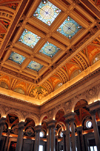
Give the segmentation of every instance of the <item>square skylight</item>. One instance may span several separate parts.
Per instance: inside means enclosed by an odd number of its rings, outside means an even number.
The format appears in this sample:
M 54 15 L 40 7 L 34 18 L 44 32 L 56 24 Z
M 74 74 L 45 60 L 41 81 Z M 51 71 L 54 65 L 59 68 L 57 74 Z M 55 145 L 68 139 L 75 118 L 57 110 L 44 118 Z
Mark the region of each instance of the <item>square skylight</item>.
M 57 30 L 57 31 L 65 36 L 70 39 L 82 28 L 79 24 L 70 17 L 68 16 L 67 18 L 61 25 Z
M 8 59 L 15 62 L 19 64 L 22 64 L 26 57 L 23 56 L 17 53 L 13 52 L 12 52 Z
M 42 49 L 38 52 L 40 52 L 52 58 L 52 57 L 61 49 L 52 44 L 48 42 L 42 47 Z
M 42 1 L 33 15 L 34 16 L 46 24 L 50 26 L 59 14 L 59 13 L 62 11 L 50 2 L 47 0 L 43 0 L 45 1 Z
M 26 29 L 25 29 L 20 38 L 19 41 L 24 44 L 32 48 L 34 48 L 34 47 L 37 43 L 39 41 L 40 37 L 30 31 L 29 31 Z
M 38 71 L 44 66 L 34 61 L 31 61 L 27 67 L 38 72 Z

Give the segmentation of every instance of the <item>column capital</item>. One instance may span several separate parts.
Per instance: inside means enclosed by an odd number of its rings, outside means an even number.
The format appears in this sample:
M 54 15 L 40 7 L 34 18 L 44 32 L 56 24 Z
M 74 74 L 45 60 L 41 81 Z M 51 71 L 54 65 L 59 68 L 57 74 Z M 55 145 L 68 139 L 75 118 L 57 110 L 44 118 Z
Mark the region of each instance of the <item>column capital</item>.
M 38 125 L 34 127 L 35 132 L 40 132 L 42 127 L 41 125 Z
M 48 128 L 55 127 L 56 120 L 51 120 L 47 122 L 48 126 Z
M 61 132 L 64 134 L 62 135 L 66 135 L 66 130 Z
M 65 122 L 68 123 L 71 121 L 74 121 L 76 113 L 72 112 L 69 113 L 65 115 L 64 114 L 65 120 Z
M 4 125 L 6 120 L 6 118 L 2 117 L 0 120 L 0 125 Z
M 88 107 L 91 113 L 93 113 L 91 111 L 95 112 L 99 110 L 100 110 L 100 101 L 99 100 L 97 101 L 92 103 L 88 105 L 87 104 L 87 109 Z
M 80 133 L 83 129 L 83 126 L 78 126 L 80 127 L 76 127 L 77 131 L 79 132 L 80 130 Z
M 20 122 L 18 125 L 18 129 L 24 129 L 25 122 Z

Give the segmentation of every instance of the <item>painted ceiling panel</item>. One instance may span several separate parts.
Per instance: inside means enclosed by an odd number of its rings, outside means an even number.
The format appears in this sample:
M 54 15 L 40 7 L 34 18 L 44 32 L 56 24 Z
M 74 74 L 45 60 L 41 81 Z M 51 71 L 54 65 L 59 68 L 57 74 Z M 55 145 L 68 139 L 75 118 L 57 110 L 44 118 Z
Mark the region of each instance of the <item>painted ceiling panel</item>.
M 25 59 L 25 57 L 17 53 L 14 52 L 13 51 L 9 57 L 9 60 L 13 61 L 19 64 L 22 64 Z
M 67 18 L 61 25 L 57 30 L 57 31 L 65 36 L 70 39 L 82 28 L 79 24 L 70 17 L 68 16 Z
M 34 16 L 46 24 L 50 26 L 59 14 L 59 13 L 62 11 L 50 2 L 47 0 L 47 2 L 45 1 L 40 3 L 40 4 L 37 9 L 33 15 Z
M 19 41 L 24 44 L 32 48 L 34 48 L 34 47 L 40 39 L 40 37 L 30 31 L 29 31 L 26 29 L 25 29 L 20 38 Z
M 38 72 L 38 71 L 44 66 L 34 61 L 31 61 L 27 67 Z
M 38 52 L 40 52 L 52 58 L 52 57 L 61 49 L 52 44 L 48 42 L 42 47 L 42 49 Z

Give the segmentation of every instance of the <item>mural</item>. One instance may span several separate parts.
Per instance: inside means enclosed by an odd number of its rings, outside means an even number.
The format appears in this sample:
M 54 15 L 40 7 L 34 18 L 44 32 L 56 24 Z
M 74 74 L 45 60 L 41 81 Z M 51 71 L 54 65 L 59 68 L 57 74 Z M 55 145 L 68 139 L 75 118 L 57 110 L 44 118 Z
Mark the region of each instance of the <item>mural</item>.
M 36 87 L 31 90 L 30 95 L 31 96 L 35 97 L 36 99 L 40 99 L 40 100 L 48 94 L 48 91 L 44 88 L 41 86 L 37 87 Z
M 0 39 L 3 39 L 5 35 L 10 24 L 10 23 L 4 20 L 1 20 L 0 18 Z

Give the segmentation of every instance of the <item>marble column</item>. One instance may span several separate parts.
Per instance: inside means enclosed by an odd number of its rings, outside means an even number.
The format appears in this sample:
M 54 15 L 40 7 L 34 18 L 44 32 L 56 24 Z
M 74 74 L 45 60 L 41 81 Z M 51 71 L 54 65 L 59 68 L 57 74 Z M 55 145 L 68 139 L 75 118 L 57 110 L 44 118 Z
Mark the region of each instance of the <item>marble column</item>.
M 66 131 L 62 131 L 63 135 L 63 151 L 66 151 Z
M 37 125 L 39 126 L 35 126 L 35 140 L 34 151 L 39 151 L 40 140 L 40 136 L 41 128 L 43 126 Z
M 6 141 L 4 151 L 7 151 L 8 144 L 9 140 L 10 130 L 12 129 L 8 129 Z
M 77 127 L 78 140 L 78 146 L 77 147 L 78 151 L 81 151 L 79 150 L 84 151 L 85 151 L 84 141 L 82 133 L 83 127 L 81 126 L 79 127 Z
M 48 127 L 50 130 L 49 136 L 50 135 L 49 137 L 51 138 L 49 138 L 50 140 L 48 144 L 49 144 L 49 150 L 47 151 L 55 151 L 55 125 L 56 121 L 54 120 L 52 120 L 48 122 L 47 121 Z
M 73 117 L 75 117 L 75 113 L 73 112 L 71 112 L 67 114 L 63 117 L 65 117 L 66 127 L 66 141 L 67 147 L 67 151 L 70 151 L 71 146 L 70 148 L 71 145 L 70 140 L 70 136 L 69 123 L 70 121 L 71 127 L 71 131 L 73 132 L 71 132 L 72 146 L 72 151 L 76 151 L 76 144 L 75 131 L 75 127 L 74 122 L 75 118 Z
M 92 117 L 92 122 L 94 131 L 95 141 L 96 145 L 98 149 L 98 151 L 100 151 L 100 141 L 99 132 L 96 120 L 96 116 L 95 115 L 96 111 L 90 111 L 90 113 Z
M 48 127 L 48 131 L 47 140 L 47 151 L 50 151 L 50 146 L 51 146 L 50 142 L 51 138 L 51 131 L 50 127 Z
M 18 125 L 18 136 L 17 140 L 16 151 L 21 151 L 22 147 L 23 139 L 23 131 L 25 122 L 24 124 L 24 122 L 20 122 Z
M 72 151 L 76 151 L 76 143 L 75 130 L 74 119 L 75 121 L 74 116 L 71 120 L 70 118 L 71 130 L 72 132 L 71 133 L 72 145 Z
M 98 151 L 100 151 L 100 141 L 99 132 L 96 119 L 96 114 L 95 114 L 99 109 L 100 111 L 100 101 L 95 101 L 97 102 L 93 102 L 93 103 L 88 105 L 87 107 L 89 108 L 91 116 L 92 116 L 92 121 L 94 132 L 95 141 Z
M 66 122 L 66 147 L 67 151 L 70 151 L 71 146 L 70 137 L 70 133 L 69 124 L 69 120 L 64 121 Z
M 6 118 L 2 117 L 0 120 L 0 140 L 1 140 L 3 129 L 5 122 Z

